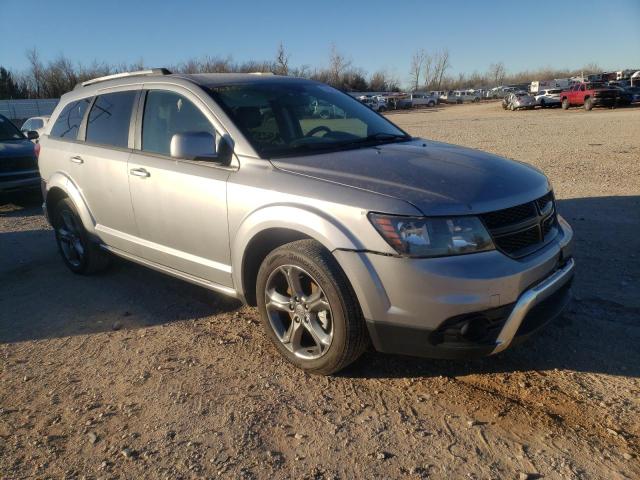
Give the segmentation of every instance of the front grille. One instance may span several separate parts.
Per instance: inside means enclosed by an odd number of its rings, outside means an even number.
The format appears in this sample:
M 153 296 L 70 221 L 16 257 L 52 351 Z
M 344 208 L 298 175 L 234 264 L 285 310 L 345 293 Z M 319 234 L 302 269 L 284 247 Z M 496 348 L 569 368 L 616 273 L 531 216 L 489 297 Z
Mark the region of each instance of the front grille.
M 532 202 L 501 210 L 482 215 L 486 226 L 490 229 L 499 228 L 523 221 L 536 215 L 536 210 L 534 205 Z
M 0 158 L 0 173 L 8 173 L 16 171 L 25 170 L 30 170 L 37 169 L 37 161 L 35 157 L 30 157 L 18 157 Z
M 548 243 L 557 233 L 555 205 L 553 193 L 550 192 L 533 201 L 513 207 L 480 215 L 489 231 L 497 248 L 512 257 L 518 258 L 531 253 Z

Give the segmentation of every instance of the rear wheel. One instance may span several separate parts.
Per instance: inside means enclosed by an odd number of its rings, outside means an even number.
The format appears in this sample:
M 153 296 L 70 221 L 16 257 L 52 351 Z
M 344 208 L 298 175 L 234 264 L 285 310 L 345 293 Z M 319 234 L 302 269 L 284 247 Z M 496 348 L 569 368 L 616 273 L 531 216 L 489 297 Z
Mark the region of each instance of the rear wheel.
M 54 208 L 52 222 L 54 229 L 58 248 L 64 262 L 71 271 L 78 274 L 90 274 L 105 269 L 109 264 L 110 259 L 107 253 L 91 240 L 83 225 L 79 215 L 71 200 L 66 198 L 59 201 Z
M 281 355 L 294 365 L 311 373 L 329 375 L 342 369 L 357 359 L 368 345 L 368 336 L 365 323 L 353 290 L 333 256 L 315 240 L 301 240 L 279 247 L 268 255 L 260 267 L 257 278 L 257 300 L 263 324 L 267 334 Z
M 584 102 L 584 109 L 588 111 L 592 110 L 593 106 L 593 102 L 591 98 L 587 98 Z
M 569 107 L 569 102 L 567 98 L 563 99 L 561 104 L 562 108 L 562 109 L 567 110 Z

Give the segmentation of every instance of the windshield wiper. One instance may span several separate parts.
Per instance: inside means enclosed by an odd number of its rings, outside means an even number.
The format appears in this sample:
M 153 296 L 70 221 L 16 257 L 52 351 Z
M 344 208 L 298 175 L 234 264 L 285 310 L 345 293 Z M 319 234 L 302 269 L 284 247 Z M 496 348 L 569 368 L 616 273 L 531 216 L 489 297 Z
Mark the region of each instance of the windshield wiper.
M 279 151 L 269 152 L 272 155 L 276 155 L 280 157 L 295 155 L 301 152 L 315 152 L 337 150 L 344 148 L 354 148 L 364 147 L 377 144 L 398 141 L 407 141 L 413 139 L 410 135 L 387 133 L 382 132 L 374 134 L 365 137 L 353 139 L 347 141 L 327 142 L 300 143 L 294 146 L 290 146 L 288 151 L 277 152 Z
M 413 138 L 409 135 L 401 134 L 397 134 L 382 132 L 377 132 L 379 133 L 372 134 L 362 138 L 352 140 L 345 142 L 340 143 L 340 145 L 366 145 L 371 143 L 390 142 L 398 141 L 399 140 L 404 141 L 408 141 Z

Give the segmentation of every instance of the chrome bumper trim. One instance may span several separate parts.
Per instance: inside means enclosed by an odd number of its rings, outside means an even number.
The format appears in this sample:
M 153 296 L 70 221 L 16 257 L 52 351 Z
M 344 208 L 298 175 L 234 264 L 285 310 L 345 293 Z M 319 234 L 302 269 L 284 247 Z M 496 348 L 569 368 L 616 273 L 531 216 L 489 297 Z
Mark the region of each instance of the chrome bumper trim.
M 563 267 L 555 272 L 538 284 L 522 293 L 516 303 L 512 312 L 505 323 L 496 341 L 495 349 L 490 353 L 494 354 L 503 351 L 510 345 L 527 313 L 537 304 L 554 293 L 569 281 L 575 268 L 575 262 L 571 257 Z

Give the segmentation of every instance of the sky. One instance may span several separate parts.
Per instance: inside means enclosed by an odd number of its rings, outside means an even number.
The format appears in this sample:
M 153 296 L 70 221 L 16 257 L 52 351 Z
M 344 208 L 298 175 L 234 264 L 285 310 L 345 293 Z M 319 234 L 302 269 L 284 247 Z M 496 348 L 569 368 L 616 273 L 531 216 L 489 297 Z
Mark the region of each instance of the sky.
M 70 0 L 0 0 L 0 65 L 18 71 L 27 69 L 26 50 L 35 47 L 45 62 L 63 54 L 74 62 L 132 63 L 142 59 L 146 67 L 174 65 L 190 58 L 230 56 L 236 61 L 273 59 L 280 41 L 289 53 L 291 65 L 326 66 L 331 45 L 367 73 L 384 69 L 403 82 L 407 81 L 411 56 L 416 49 L 423 48 L 429 52 L 448 47 L 452 67 L 448 74 L 484 72 L 491 63 L 502 61 L 510 73 L 542 67 L 575 68 L 594 62 L 606 70 L 640 67 L 640 0 L 529 1 L 525 2 L 493 1 L 386 1 L 324 0 L 216 1 L 194 0 L 169 1 L 133 0 L 82 1 Z

